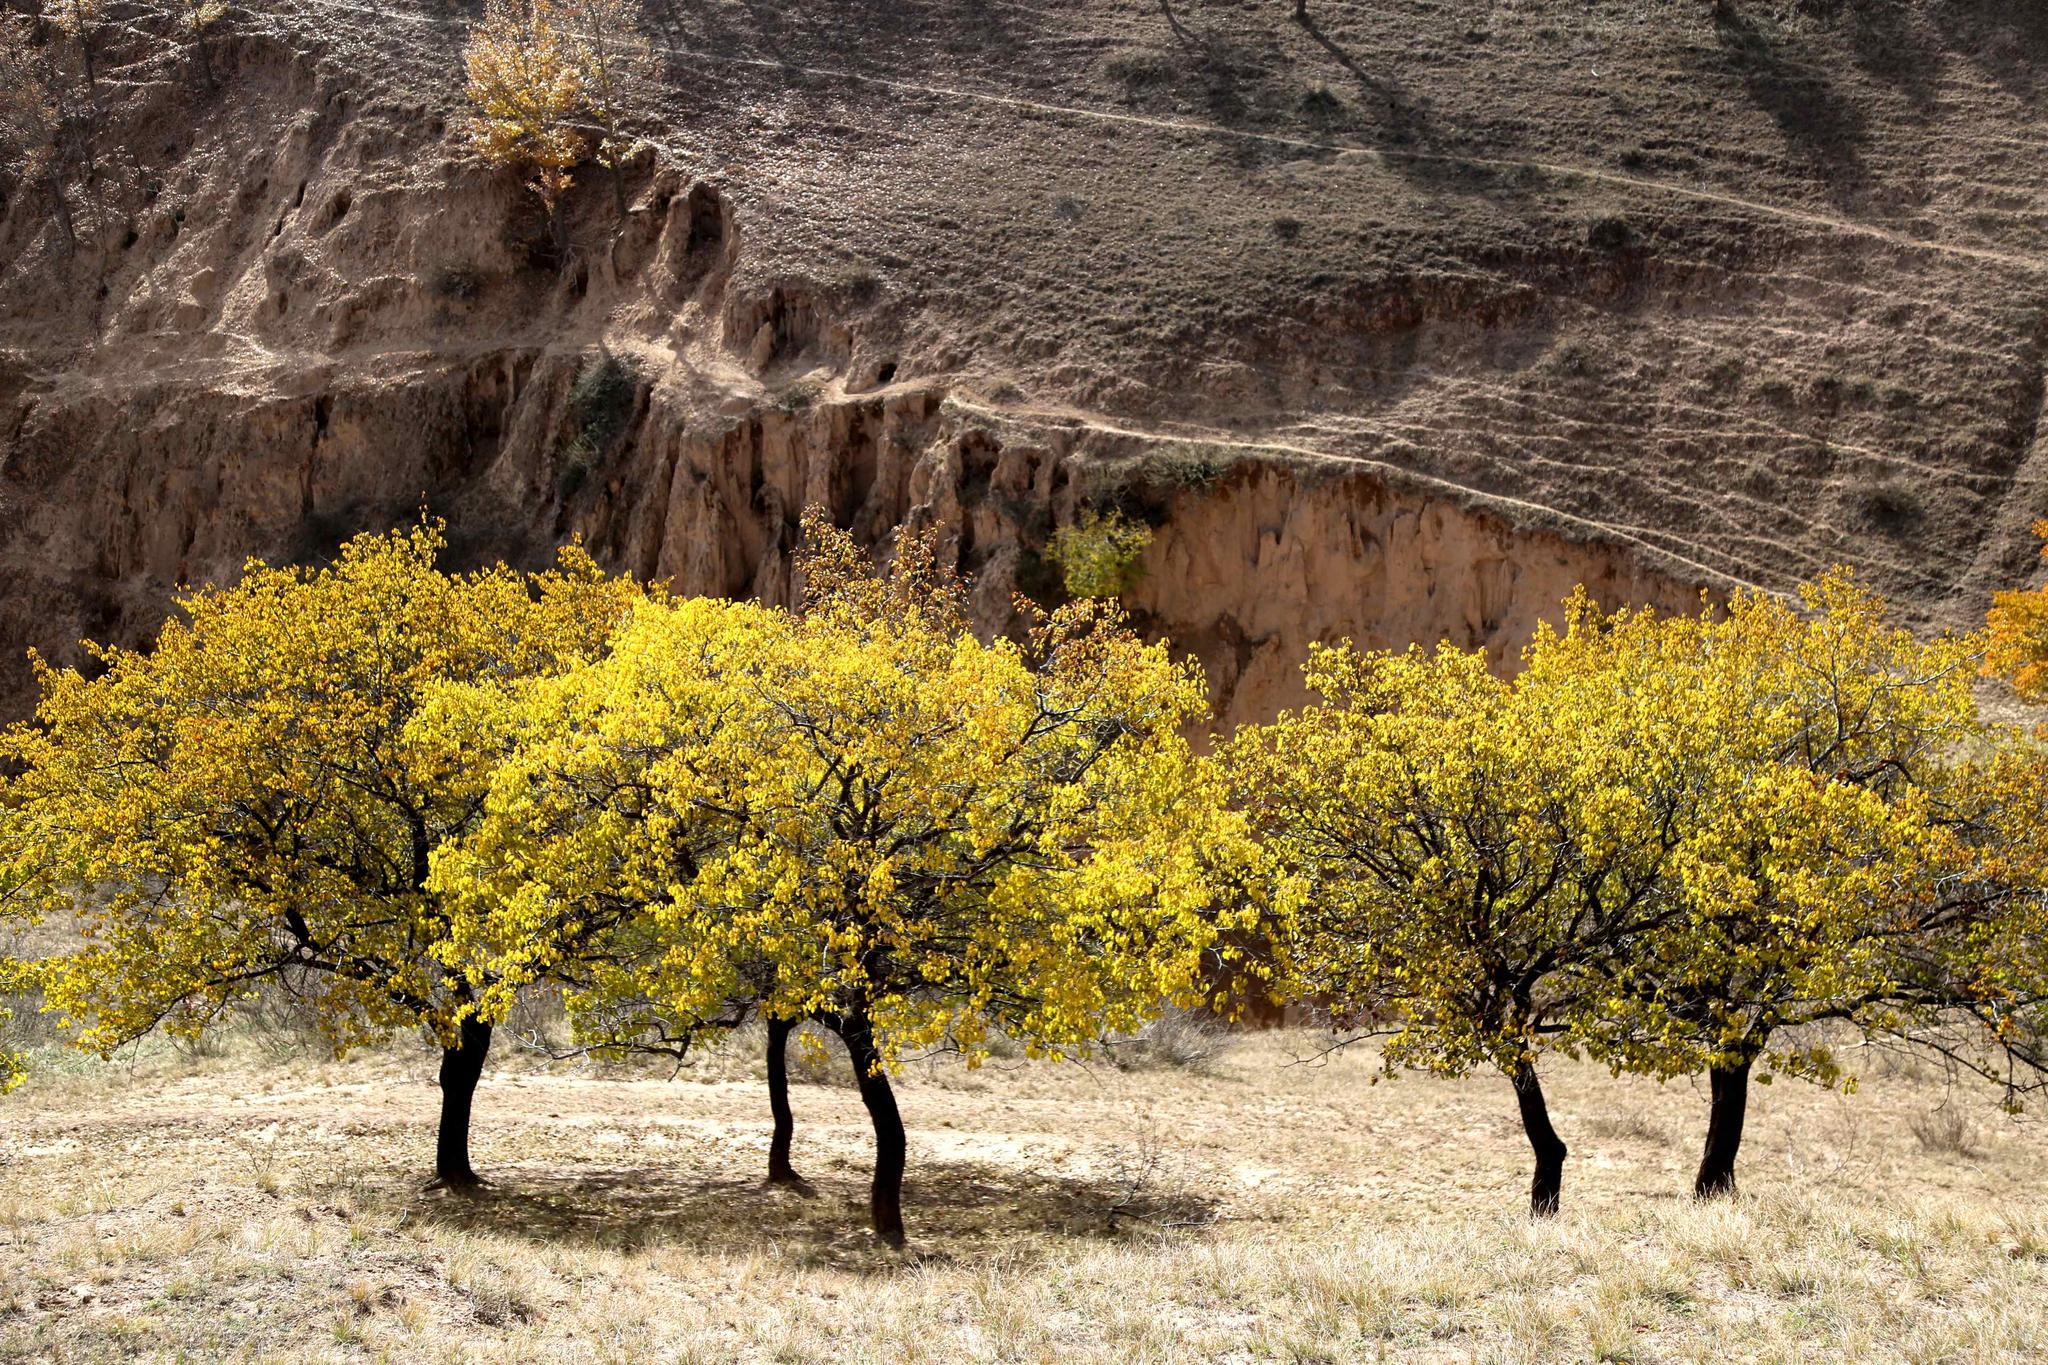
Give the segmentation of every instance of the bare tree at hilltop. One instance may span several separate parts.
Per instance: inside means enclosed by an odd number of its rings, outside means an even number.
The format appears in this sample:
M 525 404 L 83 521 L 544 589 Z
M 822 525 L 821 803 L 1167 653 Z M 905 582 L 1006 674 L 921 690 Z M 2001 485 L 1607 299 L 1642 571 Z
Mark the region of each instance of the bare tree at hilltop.
M 467 96 L 473 108 L 468 129 L 473 148 L 492 166 L 517 168 L 532 173 L 528 185 L 540 199 L 546 212 L 549 238 L 558 262 L 567 254 L 567 232 L 561 204 L 573 182 L 569 171 L 587 155 L 586 139 L 578 125 L 585 103 L 584 72 L 575 41 L 566 30 L 563 12 L 548 0 L 491 0 L 483 21 L 470 29 L 464 52 Z
M 96 59 L 105 28 L 104 0 L 57 0 L 44 11 L 55 38 L 43 46 L 43 62 L 46 79 L 58 102 L 60 154 L 62 160 L 78 164 L 89 186 L 98 176 L 97 158 L 100 111 Z M 62 60 L 64 48 L 75 61 Z
M 40 194 L 48 199 L 65 255 L 76 249 L 76 229 L 67 193 L 63 154 L 68 120 L 63 93 L 51 76 L 47 50 L 32 42 L 32 24 L 11 18 L 0 24 L 0 153 L 9 172 L 9 194 Z
M 97 57 L 104 19 L 104 0 L 58 0 L 46 10 L 51 25 L 76 47 L 89 98 L 97 93 Z
M 200 71 L 201 79 L 206 89 L 214 90 L 218 83 L 207 42 L 208 31 L 225 15 L 226 7 L 222 0 L 184 0 L 181 15 L 182 23 L 189 32 L 192 51 Z
M 587 118 L 596 140 L 594 159 L 609 171 L 617 216 L 623 221 L 627 212 L 623 164 L 641 144 L 632 129 L 646 103 L 646 87 L 655 71 L 655 58 L 636 0 L 564 0 L 564 14 L 570 25 L 570 42 L 581 77 Z

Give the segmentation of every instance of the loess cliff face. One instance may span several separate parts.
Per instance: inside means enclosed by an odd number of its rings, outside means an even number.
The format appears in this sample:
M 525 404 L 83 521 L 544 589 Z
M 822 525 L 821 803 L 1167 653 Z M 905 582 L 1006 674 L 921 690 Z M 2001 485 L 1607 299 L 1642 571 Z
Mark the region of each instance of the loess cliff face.
M 2048 17 L 1990 0 L 1581 7 L 1556 0 L 1311 0 L 1304 25 L 1286 0 L 837 1 L 789 8 L 719 0 L 648 12 L 667 66 L 619 226 L 598 172 L 573 191 L 570 259 L 547 260 L 531 195 L 465 155 L 458 129 L 462 8 L 297 0 L 230 10 L 213 37 L 211 90 L 167 11 L 117 0 L 101 64 L 95 168 L 67 188 L 71 251 L 48 196 L 9 180 L 0 231 L 0 713 L 25 708 L 27 646 L 70 661 L 78 638 L 146 640 L 179 585 L 231 579 L 245 557 L 316 558 L 355 530 L 442 514 L 462 558 L 536 562 L 578 534 L 606 561 L 691 591 L 788 600 L 795 519 L 814 500 L 878 545 L 900 525 L 942 525 L 991 630 L 1010 625 L 1014 593 L 1047 594 L 1046 538 L 1085 505 L 1115 501 L 1156 524 L 1130 606 L 1204 660 L 1225 722 L 1296 701 L 1298 661 L 1311 640 L 1484 642 L 1504 658 L 1576 583 L 1606 600 L 1679 607 L 1740 582 L 1782 589 L 1833 561 L 1855 562 L 1923 625 L 1965 624 L 2032 566 L 2027 522 L 2048 512 L 2041 418 L 2048 321 Z

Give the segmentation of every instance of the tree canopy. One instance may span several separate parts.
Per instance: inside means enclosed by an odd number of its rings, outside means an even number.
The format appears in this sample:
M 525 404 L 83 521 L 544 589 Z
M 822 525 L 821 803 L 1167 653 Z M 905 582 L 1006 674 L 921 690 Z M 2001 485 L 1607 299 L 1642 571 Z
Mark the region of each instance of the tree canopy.
M 559 255 L 568 247 L 562 201 L 574 182 L 570 172 L 589 156 L 608 171 L 617 215 L 622 221 L 627 212 L 624 170 L 627 159 L 644 144 L 634 133 L 656 63 L 637 5 L 629 0 L 489 0 L 483 19 L 470 28 L 463 52 L 470 145 L 489 165 L 519 169 L 532 177 L 528 184 L 545 209 L 552 246 Z
M 885 1075 L 907 1051 L 951 1045 L 978 1059 L 993 1027 L 1016 1037 L 1032 1055 L 1068 1055 L 1202 993 L 1204 959 L 1231 918 L 1219 905 L 1210 868 L 1238 836 L 1216 777 L 1180 734 L 1206 707 L 1199 673 L 1136 637 L 1110 608 L 1082 603 L 1040 620 L 1024 642 L 978 640 L 964 625 L 959 584 L 935 566 L 929 540 L 906 536 L 888 573 L 874 573 L 851 541 L 813 512 L 806 520 L 808 607 L 801 616 L 703 602 L 651 603 L 636 612 L 608 657 L 574 673 L 503 693 L 451 692 L 439 715 L 453 737 L 493 731 L 518 737 L 494 780 L 485 821 L 437 858 L 433 884 L 478 917 L 453 936 L 476 980 L 555 969 L 545 945 L 598 920 L 629 924 L 630 948 L 593 967 L 572 1007 L 611 1036 L 640 1025 L 687 1032 L 744 998 L 773 1020 L 817 1019 L 845 1039 L 878 1130 L 876 1230 L 899 1241 L 902 1135 Z
M 32 860 L 23 822 L 13 808 L 4 779 L 0 779 L 0 997 L 10 996 L 31 982 L 27 966 L 15 957 L 14 933 L 34 917 L 33 894 L 43 886 L 43 869 L 39 861 Z M 26 1070 L 23 1058 L 5 1046 L 0 1046 L 0 1095 L 20 1085 Z M 5 1005 L 0 1005 L 0 1026 L 6 1025 L 13 1016 Z
M 589 144 L 579 120 L 585 105 L 584 76 L 575 41 L 559 8 L 548 0 L 489 0 L 483 20 L 470 30 L 463 54 L 471 113 L 468 126 L 472 147 L 490 165 L 522 169 L 533 178 L 527 183 L 545 208 L 551 241 L 558 254 L 565 248 L 562 200 L 573 182 L 569 172 L 588 154 Z
M 1453 648 L 1358 653 L 1345 646 L 1314 648 L 1306 674 L 1321 703 L 1241 733 L 1227 752 L 1235 792 L 1259 825 L 1276 877 L 1300 879 L 1290 898 L 1301 908 L 1275 923 L 1284 990 L 1328 1009 L 1339 1022 L 1390 1028 L 1386 1061 L 1452 1075 L 1489 1063 L 1511 1079 L 1536 1158 L 1531 1208 L 1546 1213 L 1557 1208 L 1565 1149 L 1549 1120 L 1535 1065 L 1545 1048 L 1572 1045 L 1574 1025 L 1597 1011 L 1609 965 L 1671 910 L 1664 891 L 1689 778 L 1684 709 L 1660 705 L 1660 671 L 1643 659 L 1634 689 L 1609 658 L 1559 666 L 1553 632 L 1533 644 L 1520 678 L 1496 677 L 1482 651 Z M 1601 629 L 1603 620 L 1583 597 L 1570 605 L 1573 635 Z
M 647 98 L 646 84 L 659 68 L 644 28 L 639 0 L 561 0 L 568 25 L 566 29 L 582 95 L 583 115 L 594 138 L 593 158 L 610 173 L 616 214 L 623 220 L 627 212 L 624 184 L 624 163 L 643 143 L 633 133 Z
M 396 1027 L 424 1025 L 480 1068 L 489 1033 L 467 983 L 439 958 L 449 919 L 427 881 L 431 851 L 480 819 L 489 771 L 474 755 L 415 742 L 407 727 L 437 680 L 509 679 L 557 670 L 597 652 L 638 589 L 606 576 L 573 547 L 551 572 L 527 576 L 501 567 L 461 575 L 439 571 L 440 530 L 424 527 L 350 541 L 328 567 L 276 568 L 252 561 L 237 585 L 188 593 L 149 651 L 93 647 L 94 674 L 35 664 L 41 694 L 34 721 L 6 734 L 6 756 L 23 769 L 13 786 L 28 836 L 65 886 L 82 888 L 74 914 L 83 945 L 41 972 L 48 1004 L 81 1028 L 84 1044 L 105 1053 L 156 1028 L 195 1035 L 267 980 L 306 994 L 337 1053 Z M 468 1179 L 466 1148 L 443 1145 L 443 1178 Z
M 2048 702 L 2048 583 L 2034 590 L 2016 589 L 1996 594 L 1987 621 L 1988 642 L 1986 672 L 2005 677 L 2025 700 L 2037 703 Z M 2034 531 L 2044 541 L 2042 556 L 2048 560 L 2048 519 L 2035 523 Z
M 1554 1209 L 1564 1149 L 1547 1119 L 1533 1068 L 1545 1046 L 1591 1054 L 1614 1068 L 1665 1077 L 1708 1072 L 1716 1097 L 1699 1191 L 1728 1189 L 1751 1065 L 1835 1081 L 1841 1070 L 1826 1038 L 1800 1026 L 1836 1020 L 1870 1032 L 1903 1036 L 1946 1010 L 1999 1011 L 1987 943 L 2009 938 L 2025 897 L 1984 855 L 2000 843 L 1983 779 L 1966 760 L 1981 736 L 1971 691 L 1976 641 L 1962 637 L 1923 642 L 1885 621 L 1882 601 L 1840 571 L 1809 587 L 1802 605 L 1748 591 L 1694 616 L 1601 612 L 1581 594 L 1568 603 L 1564 628 L 1538 630 L 1513 681 L 1495 678 L 1478 651 L 1315 652 L 1308 676 L 1322 703 L 1244 734 L 1231 749 L 1237 794 L 1257 818 L 1279 877 L 1303 878 L 1299 911 L 1280 940 L 1290 989 L 1353 1020 L 1390 1019 L 1389 1061 L 1454 1073 L 1489 1062 L 1513 1079 L 1538 1162 L 1533 1206 Z
M 2012 888 L 1982 878 L 1972 839 L 1982 829 L 1965 774 L 1968 752 L 1982 738 L 1971 688 L 1978 642 L 1966 636 L 1923 641 L 1886 620 L 1883 601 L 1840 570 L 1803 589 L 1799 604 L 1761 593 L 1738 592 L 1723 611 L 1660 620 L 1644 612 L 1535 646 L 1532 673 L 1600 658 L 1653 660 L 1668 709 L 1684 714 L 1698 741 L 1689 747 L 1686 801 L 1662 891 L 1673 911 L 1634 939 L 1628 953 L 1601 962 L 1611 989 L 1575 1021 L 1574 1036 L 1611 1067 L 1661 1076 L 1708 1072 L 1714 1101 L 1696 1191 L 1711 1195 L 1731 1188 L 1752 1066 L 1835 1083 L 1843 1073 L 1830 1036 L 1806 1026 L 1833 1021 L 1868 1033 L 1909 1034 L 1916 1024 L 1974 1003 L 1973 943 L 2010 908 Z
M 1659 1079 L 1706 1074 L 1712 1098 L 1696 1193 L 1731 1191 L 1752 1073 L 1850 1084 L 1842 1042 L 1920 1046 L 2004 1081 L 2012 1104 L 2048 1070 L 2048 733 L 1986 723 L 1972 693 L 1983 665 L 2025 680 L 2035 593 L 2001 595 L 1988 637 L 1916 638 L 1847 570 L 1826 575 L 1794 602 L 1747 590 L 1688 614 L 1603 610 L 1580 591 L 1504 677 L 1481 650 L 1313 648 L 1306 670 L 1315 702 L 1200 753 L 1190 738 L 1209 714 L 1202 674 L 1101 599 L 1022 613 L 1015 637 L 978 635 L 934 533 L 899 535 L 883 567 L 814 508 L 801 523 L 801 609 L 676 597 L 604 574 L 574 546 L 548 572 L 444 572 L 438 526 L 356 537 L 320 567 L 249 566 L 235 586 L 191 591 L 148 650 L 93 647 L 85 670 L 36 665 L 36 716 L 0 734 L 0 921 L 67 923 L 76 945 L 30 964 L 0 954 L 0 993 L 29 986 L 102 1054 L 155 1030 L 197 1035 L 262 988 L 301 994 L 337 1054 L 397 1028 L 424 1028 L 443 1046 L 439 1181 L 469 1184 L 468 1116 L 494 1026 L 533 985 L 560 986 L 585 1047 L 680 1051 L 752 1017 L 768 1021 L 772 1180 L 795 1180 L 784 1050 L 794 1027 L 812 1022 L 844 1041 L 875 1130 L 874 1229 L 899 1244 L 906 1137 L 889 1076 L 909 1057 L 952 1049 L 976 1066 L 1003 1035 L 1034 1057 L 1080 1057 L 1175 1005 L 1229 1009 L 1247 978 L 1387 1037 L 1386 1063 L 1453 1075 L 1491 1066 L 1510 1080 L 1535 1158 L 1531 1210 L 1557 1210 L 1566 1155 L 1538 1073 L 1557 1051 Z M 0 1090 L 20 1080 L 20 1059 L 0 1056 Z

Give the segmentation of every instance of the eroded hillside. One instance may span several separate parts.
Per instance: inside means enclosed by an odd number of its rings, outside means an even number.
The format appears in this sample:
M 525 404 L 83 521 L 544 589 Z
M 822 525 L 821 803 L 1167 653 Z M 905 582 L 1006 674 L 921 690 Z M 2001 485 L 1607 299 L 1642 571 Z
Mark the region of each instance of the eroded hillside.
M 533 559 L 576 532 L 612 562 L 700 591 L 786 596 L 795 515 L 817 499 L 866 536 L 938 518 L 999 627 L 1015 590 L 1044 591 L 1046 536 L 1088 502 L 1120 501 L 1160 523 L 1131 603 L 1203 657 L 1233 720 L 1293 697 L 1292 665 L 1309 639 L 1514 641 L 1576 581 L 1611 599 L 1683 603 L 1701 586 L 1787 586 L 1833 560 L 1854 561 L 1926 625 L 1966 621 L 2032 566 L 2028 521 L 2048 513 L 2048 461 L 2039 434 L 2048 325 L 2048 11 L 2006 0 L 1632 0 L 1308 0 L 1304 23 L 1289 0 L 695 0 L 650 10 L 667 71 L 617 235 L 602 176 L 580 177 L 567 266 L 544 260 L 540 214 L 517 178 L 468 157 L 459 131 L 463 5 L 286 0 L 231 8 L 213 30 L 208 90 L 170 9 L 112 3 L 95 178 L 71 186 L 79 247 L 67 255 L 47 198 L 9 183 L 0 251 L 0 697 L 20 710 L 29 644 L 67 659 L 78 636 L 145 638 L 177 584 L 232 576 L 245 555 L 314 556 L 355 528 L 440 511 L 466 553 Z

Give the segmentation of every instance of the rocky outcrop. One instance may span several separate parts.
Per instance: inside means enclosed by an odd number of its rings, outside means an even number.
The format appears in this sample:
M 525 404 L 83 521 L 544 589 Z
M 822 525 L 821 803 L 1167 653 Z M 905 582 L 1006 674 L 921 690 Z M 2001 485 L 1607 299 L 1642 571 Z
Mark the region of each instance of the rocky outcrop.
M 1298 700 L 1296 665 L 1311 640 L 1477 642 L 1509 665 L 1532 624 L 1579 582 L 1607 601 L 1683 606 L 1739 581 L 1780 589 L 1836 559 L 1855 560 L 1920 623 L 1969 622 L 1989 590 L 2029 572 L 2028 523 L 2044 506 L 2040 426 L 2048 255 L 2030 195 L 2048 166 L 2032 145 L 1974 135 L 2038 101 L 1998 53 L 2048 47 L 2048 32 L 1917 23 L 1894 37 L 1931 57 L 1908 118 L 1887 78 L 1846 61 L 1819 93 L 1868 115 L 1827 125 L 1857 177 L 1817 153 L 1796 102 L 1737 108 L 1794 67 L 1708 16 L 1602 31 L 1608 103 L 1588 113 L 1539 24 L 1439 36 L 1358 5 L 1291 26 L 1284 6 L 1179 19 L 1083 0 L 1058 16 L 1008 6 L 968 43 L 956 7 L 920 0 L 787 28 L 720 0 L 663 22 L 669 68 L 619 223 L 602 182 L 571 194 L 571 257 L 555 261 L 521 182 L 465 155 L 451 70 L 464 18 L 440 9 L 298 1 L 222 21 L 206 89 L 173 14 L 122 0 L 101 61 L 97 164 L 67 189 L 74 244 L 32 186 L 9 186 L 0 214 L 0 713 L 25 705 L 27 646 L 73 661 L 79 637 L 145 641 L 181 586 L 232 578 L 246 556 L 316 558 L 353 530 L 442 515 L 460 559 L 537 562 L 578 534 L 607 562 L 691 591 L 787 600 L 795 519 L 813 501 L 878 546 L 900 526 L 937 525 L 977 587 L 983 627 L 1009 629 L 1015 593 L 1056 593 L 1043 548 L 1083 506 L 1117 502 L 1156 530 L 1127 600 L 1141 621 L 1202 658 L 1226 722 Z M 1366 82 L 1371 52 L 1395 52 L 1435 95 Z M 1588 123 L 1625 140 L 1614 165 L 1585 160 Z M 1672 64 L 1724 104 L 1703 119 Z M 1854 35 L 1798 19 L 1815 51 Z
M 1202 660 L 1225 723 L 1259 720 L 1306 697 L 1299 670 L 1310 643 L 1349 639 L 1361 647 L 1392 648 L 1441 640 L 1486 647 L 1500 665 L 1511 669 L 1539 619 L 1557 620 L 1560 602 L 1581 584 L 1606 605 L 1646 604 L 1669 610 L 1697 609 L 1699 591 L 1611 544 L 1572 539 L 1445 499 L 1396 490 L 1378 476 L 1329 470 L 1246 468 L 1201 493 L 1182 494 L 1147 554 L 1131 604 Z
M 885 544 L 898 527 L 941 529 L 943 551 L 974 577 L 980 621 L 990 632 L 1014 628 L 1014 598 L 1058 591 L 1041 557 L 1050 528 L 1072 521 L 1108 468 L 1139 485 L 1124 492 L 1159 523 L 1125 601 L 1143 626 L 1191 651 L 1203 662 L 1223 724 L 1261 717 L 1302 697 L 1298 668 L 1310 642 L 1346 639 L 1375 648 L 1442 639 L 1488 647 L 1508 667 L 1535 624 L 1582 583 L 1603 601 L 1688 610 L 1699 598 L 1679 567 L 1653 568 L 1639 552 L 1531 526 L 1334 462 L 1218 457 L 1191 476 L 1149 447 L 1166 443 L 990 409 L 931 387 L 907 386 L 796 410 L 759 410 L 695 431 L 655 404 L 646 413 L 630 460 L 566 522 L 606 559 L 690 593 L 789 601 L 796 520 L 804 505 L 820 504 L 863 539 Z

